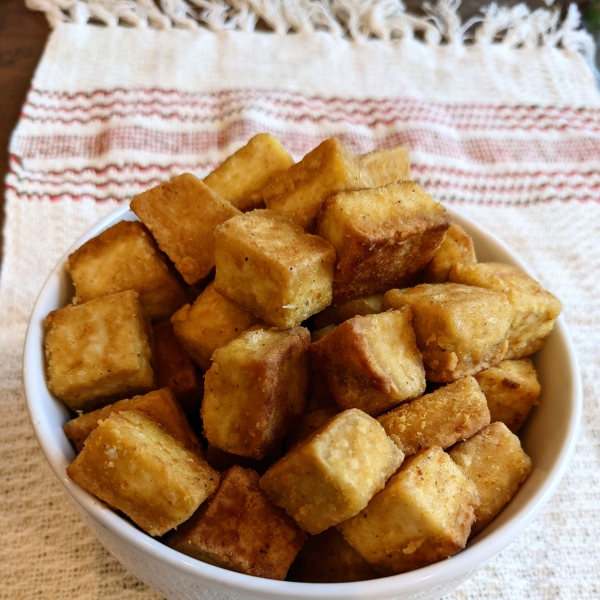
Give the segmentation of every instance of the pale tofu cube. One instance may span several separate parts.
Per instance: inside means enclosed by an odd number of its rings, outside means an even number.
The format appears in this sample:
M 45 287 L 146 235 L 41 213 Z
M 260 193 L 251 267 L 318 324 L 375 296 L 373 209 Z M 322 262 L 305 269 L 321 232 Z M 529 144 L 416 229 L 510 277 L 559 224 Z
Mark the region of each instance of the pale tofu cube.
M 365 316 L 371 314 L 377 314 L 383 311 L 381 309 L 383 294 L 376 294 L 355 299 L 329 306 L 312 318 L 312 322 L 316 329 L 322 329 L 332 325 L 338 325 L 347 320 L 356 316 Z
M 339 583 L 369 580 L 381 577 L 344 539 L 337 529 L 333 527 L 317 535 L 309 537 L 296 557 L 289 571 L 288 580 L 293 581 L 311 583 Z
M 438 446 L 423 451 L 406 461 L 398 473 L 391 477 L 384 489 L 371 500 L 366 508 L 353 518 L 339 525 L 338 529 L 355 550 L 382 575 L 392 575 L 412 570 L 452 556 L 465 547 L 475 517 L 474 510 L 479 505 L 479 496 L 474 485 Z
M 210 443 L 223 451 L 260 460 L 269 454 L 281 441 L 291 428 L 296 419 L 304 412 L 307 389 L 307 349 L 310 342 L 310 335 L 304 327 L 298 327 L 288 331 L 282 331 L 256 326 L 214 352 L 211 367 L 205 375 L 205 392 L 201 412 L 205 436 Z
M 491 422 L 501 421 L 515 434 L 526 419 L 532 406 L 537 404 L 541 388 L 537 376 L 535 369 L 530 359 L 524 358 L 517 360 L 505 360 L 495 367 L 482 371 L 474 376 L 485 395 L 490 413 Z
M 326 199 L 319 216 L 316 233 L 328 241 L 335 249 L 337 256 L 333 286 L 333 300 L 335 304 L 355 298 L 382 293 L 392 288 L 408 285 L 429 262 L 440 244 L 450 224 L 450 219 L 443 206 L 432 198 L 415 183 L 409 181 L 390 184 L 380 188 L 341 192 Z
M 166 538 L 167 545 L 191 557 L 223 568 L 253 576 L 279 580 L 284 580 L 290 566 L 307 536 L 282 509 L 273 504 L 259 487 L 259 474 L 252 470 L 235 466 L 222 474 L 218 489 L 209 501 L 187 522 Z
M 316 534 L 353 516 L 365 507 L 373 495 L 377 493 L 402 462 L 403 454 L 393 443 L 376 420 L 357 409 L 350 409 L 335 416 L 272 466 L 261 479 L 260 486 L 276 505 L 283 507 L 302 529 L 312 534 Z
M 249 140 L 247 144 L 225 160 L 220 166 L 204 178 L 204 183 L 242 212 L 246 212 L 263 206 L 263 199 L 262 191 L 273 176 L 287 169 L 293 165 L 294 161 L 281 144 L 275 137 L 265 133 L 260 133 Z
M 530 473 L 532 466 L 531 460 L 521 447 L 518 437 L 509 431 L 503 423 L 495 422 L 485 428 L 470 439 L 455 446 L 448 454 L 469 479 L 474 483 L 481 500 L 480 504 L 475 510 L 476 521 L 472 529 L 473 536 L 488 525 L 511 499 Z
M 313 231 L 323 201 L 330 195 L 345 190 L 372 187 L 372 182 L 367 170 L 339 139 L 334 137 L 326 140 L 310 152 L 300 161 L 279 175 L 275 176 L 263 191 L 263 197 L 267 207 L 290 219 L 308 231 Z
M 228 343 L 259 322 L 255 315 L 217 292 L 213 282 L 200 294 L 192 306 L 186 305 L 176 312 L 171 319 L 175 334 L 192 360 L 204 371 L 208 370 L 211 364 L 210 359 L 216 349 Z
M 514 316 L 509 333 L 508 348 L 505 359 L 517 359 L 531 354 L 540 349 L 553 327 L 555 319 L 559 316 L 562 306 L 560 301 L 533 279 L 515 267 L 506 264 L 494 263 L 479 263 L 472 265 L 455 265 L 450 274 L 450 280 L 458 283 L 475 286 L 506 294 L 514 310 Z
M 83 449 L 67 469 L 68 476 L 87 491 L 126 515 L 151 536 L 159 536 L 188 520 L 197 509 L 216 489 L 220 477 L 201 457 L 185 448 L 183 444 L 164 430 L 161 426 L 144 414 L 136 411 L 123 411 L 111 415 L 96 427 L 87 439 Z
M 452 268 L 455 264 L 461 264 L 468 265 L 477 263 L 473 242 L 470 236 L 456 223 L 452 222 L 441 245 L 438 248 L 423 273 L 422 281 L 428 283 L 443 283 L 448 281 L 450 272 Z
M 222 198 L 194 175 L 186 173 L 135 196 L 131 202 L 131 209 L 149 229 L 160 247 L 173 262 L 177 270 L 188 284 L 193 285 L 209 275 L 215 265 L 214 252 L 214 227 L 241 213 L 232 204 Z
M 414 309 L 414 327 L 416 334 L 417 345 L 422 354 L 428 380 L 435 382 L 451 382 L 498 364 L 504 357 L 508 344 L 507 338 L 513 317 L 513 309 L 504 294 L 481 288 L 451 283 L 438 284 L 422 284 L 410 289 L 390 290 L 383 296 L 383 310 L 409 305 Z
M 68 257 L 67 269 L 73 280 L 76 290 L 75 303 L 83 303 L 102 296 L 134 289 L 139 295 L 139 301 L 153 322 L 169 318 L 177 309 L 190 300 L 190 293 L 176 275 L 171 271 L 148 230 L 142 223 L 121 221 L 87 242 Z
M 45 348 L 49 389 L 73 411 L 90 411 L 116 400 L 147 392 L 155 388 L 155 378 L 152 366 L 151 329 L 150 323 L 138 300 L 138 294 L 132 290 L 115 294 L 107 295 L 77 306 L 70 305 L 50 313 L 46 319 Z
M 373 183 L 373 187 L 381 187 L 399 181 L 411 180 L 410 169 L 409 150 L 405 147 L 399 146 L 388 149 L 379 149 L 359 156 L 358 158 L 361 164 L 366 167 L 371 177 Z
M 426 385 L 425 372 L 412 325 L 412 311 L 408 306 L 401 310 L 394 310 L 374 315 L 360 316 L 347 320 L 318 342 L 311 344 L 309 351 L 312 362 L 326 381 L 329 391 L 341 409 L 358 408 L 370 415 L 376 416 L 403 402 L 416 398 L 423 394 Z
M 423 396 L 384 415 L 380 416 L 378 420 L 388 435 L 406 456 L 412 455 L 423 449 L 435 446 L 445 449 L 458 442 L 469 438 L 490 423 L 490 414 L 485 397 L 474 377 L 468 376 Z
M 287 219 L 269 210 L 256 210 L 230 220 L 216 229 L 216 272 L 215 285 L 217 291 L 245 308 L 267 323 L 281 329 L 290 329 L 331 304 L 332 285 L 335 251 L 324 239 L 307 233 Z

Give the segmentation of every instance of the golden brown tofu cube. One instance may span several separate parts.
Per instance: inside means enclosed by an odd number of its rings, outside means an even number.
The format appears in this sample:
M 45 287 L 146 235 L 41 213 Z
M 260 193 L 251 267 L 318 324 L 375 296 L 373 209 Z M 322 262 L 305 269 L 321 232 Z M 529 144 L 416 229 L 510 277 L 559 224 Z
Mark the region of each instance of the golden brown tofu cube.
M 535 369 L 530 359 L 525 358 L 517 360 L 505 360 L 495 367 L 482 371 L 474 376 L 485 395 L 490 413 L 491 422 L 501 421 L 515 434 L 526 419 L 532 406 L 538 404 L 537 400 L 540 393 L 540 386 Z
M 131 200 L 131 208 L 152 233 L 159 246 L 173 262 L 177 270 L 188 284 L 193 285 L 208 275 L 215 265 L 214 254 L 214 228 L 230 218 L 240 214 L 238 210 L 192 174 L 186 173 L 136 196 Z
M 336 305 L 331 305 L 313 317 L 312 322 L 317 329 L 322 329 L 332 325 L 338 325 L 347 320 L 356 316 L 365 316 L 371 314 L 377 314 L 381 312 L 383 294 L 377 294 L 347 301 Z
M 398 182 L 379 188 L 342 192 L 326 199 L 319 216 L 316 233 L 328 241 L 335 249 L 337 257 L 333 286 L 333 303 L 338 303 L 355 298 L 382 293 L 394 287 L 403 287 L 413 280 L 416 274 L 426 266 L 441 243 L 450 224 L 450 219 L 444 208 L 413 182 Z
M 376 579 L 380 576 L 344 539 L 337 529 L 333 527 L 315 536 L 309 536 L 290 568 L 288 580 L 293 581 L 312 583 L 338 583 Z
M 260 321 L 252 313 L 218 293 L 213 282 L 200 294 L 194 304 L 185 306 L 175 313 L 171 319 L 175 334 L 192 360 L 204 371 L 210 368 L 210 358 L 216 349 L 226 344 Z
M 424 284 L 408 289 L 388 291 L 384 296 L 383 309 L 396 308 L 408 305 L 415 309 L 413 322 L 418 347 L 422 354 L 428 380 L 435 382 L 451 382 L 498 364 L 504 357 L 508 344 L 507 337 L 513 317 L 513 310 L 505 295 L 481 288 L 450 283 L 438 284 Z
M 331 405 L 308 412 L 302 415 L 296 422 L 294 426 L 284 439 L 283 444 L 284 451 L 288 451 L 305 439 L 334 416 L 338 414 L 341 410 L 335 405 Z
M 398 147 L 387 149 L 379 149 L 359 156 L 358 158 L 362 165 L 366 167 L 371 177 L 373 183 L 373 187 L 381 187 L 399 181 L 411 180 L 409 153 L 407 148 L 398 145 Z
M 245 212 L 263 206 L 262 190 L 269 182 L 273 176 L 287 169 L 293 165 L 294 161 L 281 144 L 275 137 L 265 133 L 260 133 L 249 140 L 246 146 L 241 148 L 228 158 L 216 169 L 204 179 L 204 183 L 241 211 Z
M 530 473 L 532 466 L 531 460 L 522 449 L 518 437 L 509 431 L 503 423 L 495 422 L 485 428 L 470 439 L 455 446 L 448 454 L 474 484 L 482 501 L 475 511 L 476 521 L 472 529 L 471 535 L 475 535 L 490 523 L 510 500 Z
M 272 181 L 263 189 L 263 197 L 268 208 L 290 219 L 309 232 L 313 231 L 322 203 L 330 195 L 345 190 L 372 187 L 372 182 L 367 170 L 339 139 L 334 137 L 326 140 L 310 152 L 300 161 L 282 173 L 273 177 Z
M 370 415 L 378 415 L 405 401 L 416 398 L 423 394 L 426 385 L 425 372 L 412 325 L 412 310 L 407 307 L 401 310 L 394 310 L 379 314 L 355 317 L 344 322 L 324 338 L 310 346 L 311 361 L 321 373 L 335 402 L 343 409 L 358 408 Z
M 50 313 L 46 319 L 45 349 L 49 390 L 74 411 L 90 411 L 118 399 L 148 392 L 156 386 L 152 365 L 151 330 L 149 320 L 138 300 L 138 294 L 132 290 L 101 297 L 78 306 L 68 306 Z
M 210 443 L 223 451 L 260 460 L 266 456 L 279 444 L 294 422 L 304 411 L 307 388 L 307 350 L 311 336 L 305 328 L 298 327 L 288 331 L 282 331 L 256 326 L 224 346 L 216 350 L 212 358 L 212 365 L 205 375 L 205 393 L 201 412 L 205 436 Z
M 445 449 L 458 442 L 469 438 L 490 423 L 490 415 L 485 397 L 476 380 L 470 375 L 378 417 L 378 420 L 391 438 L 407 457 L 434 445 Z
M 473 242 L 470 236 L 456 223 L 452 222 L 441 245 L 438 248 L 424 271 L 422 281 L 428 283 L 443 283 L 448 281 L 450 271 L 455 264 L 466 264 L 468 265 L 477 263 Z
M 403 460 L 403 455 L 388 437 L 377 421 L 358 409 L 351 409 L 335 416 L 271 467 L 260 480 L 260 485 L 275 504 L 284 508 L 302 529 L 312 534 L 316 534 L 353 516 L 365 507 L 374 494 L 381 489 Z
M 506 294 L 514 310 L 514 316 L 509 333 L 508 348 L 505 359 L 516 359 L 532 354 L 541 348 L 562 308 L 561 302 L 532 278 L 513 266 L 499 263 L 479 263 L 472 265 L 455 265 L 450 274 L 450 280 L 458 283 L 475 286 Z
M 279 580 L 285 579 L 288 569 L 307 536 L 282 509 L 274 505 L 259 487 L 259 475 L 255 471 L 235 466 L 221 475 L 221 481 L 215 494 L 192 518 L 166 539 L 167 545 L 189 556 L 220 567 L 253 576 Z
M 244 307 L 269 324 L 283 330 L 293 327 L 330 305 L 335 255 L 333 248 L 322 238 L 307 234 L 299 227 L 287 219 L 269 210 L 256 210 L 230 220 L 216 229 L 216 273 L 215 284 L 217 291 Z
M 76 287 L 76 303 L 82 303 L 106 295 L 134 289 L 139 295 L 139 302 L 152 320 L 157 321 L 168 318 L 180 307 L 190 299 L 190 293 L 170 269 L 147 229 L 142 223 L 121 221 L 86 243 L 68 257 L 67 269 Z
M 423 451 L 406 461 L 398 473 L 391 477 L 384 489 L 371 500 L 366 508 L 353 518 L 339 525 L 338 529 L 353 548 L 382 575 L 392 575 L 412 570 L 451 556 L 465 547 L 475 517 L 474 510 L 479 505 L 479 497 L 474 485 L 438 446 Z
M 83 488 L 116 509 L 121 511 L 151 536 L 160 536 L 189 519 L 203 501 L 214 492 L 218 484 L 219 476 L 201 457 L 185 448 L 181 442 L 166 432 L 161 426 L 144 414 L 136 411 L 123 411 L 111 415 L 96 427 L 87 439 L 83 449 L 67 469 L 67 475 Z

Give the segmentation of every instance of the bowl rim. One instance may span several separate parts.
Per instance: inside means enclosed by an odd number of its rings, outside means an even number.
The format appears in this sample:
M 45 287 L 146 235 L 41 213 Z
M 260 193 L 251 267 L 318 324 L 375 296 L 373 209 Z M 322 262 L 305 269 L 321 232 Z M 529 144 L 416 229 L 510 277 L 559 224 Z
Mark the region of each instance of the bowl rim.
M 575 448 L 580 428 L 583 403 L 580 370 L 572 341 L 563 316 L 557 318 L 552 335 L 561 336 L 568 351 L 567 356 L 572 379 L 570 393 L 573 405 L 565 437 L 554 465 L 545 478 L 545 482 L 517 514 L 481 540 L 478 536 L 470 541 L 466 549 L 448 559 L 406 573 L 359 582 L 318 584 L 271 580 L 234 572 L 193 559 L 170 548 L 147 534 L 106 506 L 69 479 L 57 454 L 64 454 L 46 425 L 37 404 L 36 376 L 41 372 L 45 382 L 45 367 L 40 345 L 43 340 L 39 324 L 44 322 L 47 312 L 42 306 L 42 300 L 48 292 L 51 280 L 61 277 L 68 256 L 86 241 L 120 220 L 137 219 L 129 210 L 129 204 L 124 204 L 99 221 L 77 240 L 60 259 L 46 280 L 36 300 L 28 326 L 25 340 L 23 371 L 26 404 L 36 437 L 47 460 L 67 495 L 114 536 L 137 551 L 193 578 L 213 586 L 227 593 L 250 594 L 265 598 L 295 598 L 301 600 L 314 600 L 318 585 L 319 598 L 327 599 L 392 597 L 400 592 L 405 594 L 442 584 L 452 578 L 475 572 L 505 547 L 536 518 L 557 488 L 567 469 Z M 508 255 L 514 265 L 533 276 L 530 270 L 513 251 L 491 233 L 450 207 L 445 206 L 452 218 L 471 235 L 484 240 L 492 249 Z

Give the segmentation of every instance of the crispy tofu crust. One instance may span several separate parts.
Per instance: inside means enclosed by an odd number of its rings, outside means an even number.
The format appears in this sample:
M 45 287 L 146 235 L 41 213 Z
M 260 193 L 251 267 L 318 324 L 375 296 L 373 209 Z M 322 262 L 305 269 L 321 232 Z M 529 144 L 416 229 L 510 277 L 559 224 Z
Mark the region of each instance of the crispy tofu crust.
M 312 323 L 317 330 L 325 328 L 332 325 L 338 325 L 347 320 L 356 316 L 365 316 L 371 314 L 377 314 L 383 311 L 381 309 L 383 294 L 376 294 L 355 299 L 335 305 L 331 305 L 312 317 Z
M 335 249 L 337 257 L 333 287 L 333 302 L 337 303 L 374 294 L 381 294 L 394 287 L 402 287 L 410 283 L 418 272 L 428 264 L 443 239 L 450 224 L 450 218 L 441 204 L 435 201 L 416 184 L 409 181 L 394 183 L 381 188 L 342 192 L 326 198 L 319 216 L 316 233 L 328 241 Z
M 176 550 L 203 561 L 227 569 L 255 576 L 279 580 L 285 579 L 289 567 L 307 537 L 282 509 L 273 504 L 259 487 L 259 475 L 254 471 L 235 466 L 223 473 L 217 491 L 207 504 L 166 540 L 167 544 Z
M 204 179 L 204 183 L 242 212 L 246 212 L 263 206 L 263 199 L 262 190 L 269 182 L 271 178 L 292 166 L 294 161 L 281 144 L 275 137 L 265 133 L 260 133 L 249 140 L 247 144 L 225 160 L 222 164 Z
M 388 149 L 379 149 L 359 156 L 358 158 L 361 164 L 366 167 L 371 177 L 373 183 L 373 187 L 381 187 L 399 181 L 411 180 L 410 169 L 409 150 L 405 147 L 399 146 Z
M 144 414 L 134 411 L 123 411 L 111 415 L 96 427 L 87 439 L 83 449 L 67 469 L 68 476 L 86 490 L 116 509 L 121 511 L 151 536 L 160 536 L 187 520 L 207 497 L 211 495 L 217 487 L 219 476 L 201 457 L 185 448 L 182 443 L 167 433 L 161 426 Z
M 47 363 L 48 386 L 51 392 L 64 402 L 73 411 L 86 411 L 93 410 L 116 400 L 148 392 L 156 386 L 152 365 L 151 330 L 150 323 L 139 302 L 137 293 L 131 290 L 98 298 L 77 306 L 70 305 L 50 313 L 46 319 L 46 331 L 44 345 Z
M 131 202 L 131 208 L 152 233 L 160 248 L 166 253 L 186 282 L 192 285 L 209 275 L 215 264 L 214 257 L 214 228 L 230 218 L 240 214 L 238 210 L 192 174 L 186 173 L 135 196 Z

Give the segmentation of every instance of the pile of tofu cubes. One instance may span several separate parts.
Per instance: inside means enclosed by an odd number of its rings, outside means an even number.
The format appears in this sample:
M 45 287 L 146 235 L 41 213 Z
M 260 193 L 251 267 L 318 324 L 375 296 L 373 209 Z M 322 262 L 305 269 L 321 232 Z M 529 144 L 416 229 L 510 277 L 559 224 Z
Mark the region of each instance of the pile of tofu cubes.
M 74 412 L 64 431 L 79 453 L 66 472 L 79 485 L 176 550 L 217 566 L 255 576 L 309 582 L 357 581 L 405 572 L 454 555 L 499 513 L 531 471 L 531 463 L 515 434 L 541 391 L 530 356 L 541 347 L 561 309 L 560 302 L 536 282 L 510 265 L 477 262 L 471 239 L 411 177 L 407 150 L 399 147 L 356 156 L 336 137 L 324 141 L 296 164 L 274 136 L 259 133 L 203 180 L 184 173 L 133 198 L 131 215 L 84 244 L 69 257 L 67 268 L 76 289 L 73 303 L 47 316 L 45 342 L 48 388 Z

